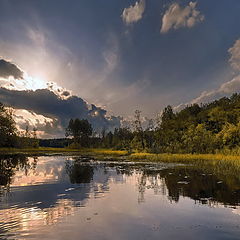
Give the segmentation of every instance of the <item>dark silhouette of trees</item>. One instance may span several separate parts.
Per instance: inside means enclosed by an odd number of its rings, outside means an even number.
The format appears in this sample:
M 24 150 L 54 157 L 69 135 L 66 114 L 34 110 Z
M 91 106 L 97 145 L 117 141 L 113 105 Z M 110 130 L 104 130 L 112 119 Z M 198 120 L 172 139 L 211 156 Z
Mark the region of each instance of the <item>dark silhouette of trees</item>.
M 145 148 L 145 135 L 144 130 L 142 126 L 141 117 L 141 111 L 137 110 L 135 112 L 134 118 L 135 117 L 134 123 L 135 133 L 135 143 L 136 145 L 139 140 L 140 143 L 140 147 L 143 151 Z
M 89 120 L 83 119 L 81 120 L 77 118 L 78 119 L 70 119 L 68 126 L 66 129 L 66 137 L 71 136 L 73 137 L 74 141 L 74 142 L 76 146 L 89 147 L 90 141 L 89 142 L 91 134 L 92 136 L 93 130 L 91 124 L 87 121 Z
M 79 184 L 84 183 L 90 183 L 93 177 L 94 173 L 94 169 L 92 166 L 88 165 L 84 165 L 76 161 L 72 162 L 74 163 L 68 162 L 66 162 L 66 171 L 69 176 L 70 180 L 71 183 L 75 184 L 75 183 Z
M 11 110 L 7 109 L 1 102 L 0 104 L 0 147 L 14 147 L 16 143 L 16 129 L 15 122 L 14 122 Z
M 159 118 L 155 121 L 151 120 L 147 121 L 141 117 L 141 111 L 135 110 L 135 118 L 133 122 L 133 128 L 127 127 L 120 127 L 111 132 L 104 128 L 101 132 L 94 134 L 91 124 L 85 119 L 71 119 L 66 130 L 66 137 L 73 137 L 68 139 L 61 139 L 39 140 L 41 146 L 46 146 L 64 147 L 68 146 L 77 147 L 100 147 L 131 151 L 140 151 L 158 153 L 206 153 L 223 152 L 231 154 L 240 154 L 240 94 L 233 94 L 230 98 L 224 97 L 207 104 L 193 104 L 188 106 L 177 112 L 170 106 L 166 107 Z M 38 142 L 35 128 L 31 134 L 27 126 L 25 134 L 20 136 L 17 132 L 11 111 L 9 110 L 0 103 L 0 147 L 38 147 Z

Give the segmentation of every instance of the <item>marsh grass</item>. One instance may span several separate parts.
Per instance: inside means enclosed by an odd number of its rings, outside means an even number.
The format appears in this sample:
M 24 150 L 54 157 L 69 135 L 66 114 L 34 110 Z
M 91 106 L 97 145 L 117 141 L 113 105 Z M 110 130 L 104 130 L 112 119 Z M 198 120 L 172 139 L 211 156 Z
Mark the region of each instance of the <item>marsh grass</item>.
M 68 155 L 71 154 L 82 155 L 80 154 L 87 155 L 95 155 L 114 156 L 124 156 L 128 154 L 128 152 L 126 151 L 119 150 L 103 149 L 95 148 L 97 149 L 91 148 L 82 148 L 78 149 L 70 148 L 56 148 L 44 147 L 41 147 L 37 148 L 0 148 L 0 155 L 11 154 L 24 154 L 29 155 L 33 154 L 34 155 L 38 155 L 59 154 L 64 154 Z
M 79 149 L 65 148 L 50 148 L 40 147 L 38 148 L 17 149 L 15 148 L 0 148 L 0 155 L 18 154 L 22 154 L 28 156 L 49 156 L 53 155 L 76 156 L 87 156 L 94 160 L 109 161 L 121 161 L 144 162 L 152 162 L 179 163 L 183 164 L 187 167 L 195 167 L 209 173 L 214 173 L 226 182 L 232 181 L 231 179 L 236 179 L 232 182 L 240 182 L 240 156 L 234 155 L 226 155 L 221 153 L 215 154 L 165 154 L 143 153 L 138 153 L 140 152 L 130 154 L 126 151 L 118 150 L 105 149 L 95 148 L 83 148 Z M 231 178 L 228 176 L 232 176 Z
M 240 156 L 233 155 L 215 154 L 163 154 L 143 153 L 134 153 L 129 156 L 129 158 L 132 160 L 141 160 L 141 159 L 153 161 L 173 162 L 191 162 L 200 160 L 213 161 L 220 160 L 235 161 L 240 163 Z
M 83 148 L 79 149 L 65 148 L 56 148 L 40 147 L 38 148 L 28 148 L 24 149 L 10 148 L 0 148 L 0 155 L 11 154 L 39 155 L 88 155 L 100 160 L 107 159 L 120 160 L 124 159 L 130 161 L 141 161 L 162 162 L 181 163 L 198 165 L 202 167 L 209 165 L 217 169 L 218 168 L 225 171 L 234 171 L 236 170 L 240 172 L 240 155 L 226 155 L 221 153 L 215 154 L 165 154 L 143 153 L 138 153 L 140 152 L 130 154 L 126 151 L 122 150 L 102 149 L 98 148 Z
M 228 183 L 233 178 L 239 182 L 240 180 L 240 156 L 227 155 L 221 154 L 162 154 L 140 153 L 135 153 L 128 157 L 132 161 L 146 161 L 146 160 L 154 162 L 158 162 L 181 163 L 186 164 L 186 166 L 190 166 L 195 167 L 203 170 L 207 173 L 211 174 L 213 173 L 221 179 Z M 229 176 L 233 176 L 230 179 Z M 228 184 L 233 184 L 232 182 Z

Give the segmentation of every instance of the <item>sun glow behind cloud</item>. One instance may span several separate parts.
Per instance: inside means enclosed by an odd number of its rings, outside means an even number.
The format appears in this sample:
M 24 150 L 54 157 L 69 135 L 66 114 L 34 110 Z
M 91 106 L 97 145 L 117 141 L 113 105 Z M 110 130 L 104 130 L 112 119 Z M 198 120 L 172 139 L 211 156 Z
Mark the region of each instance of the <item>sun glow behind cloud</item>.
M 3 87 L 12 90 L 32 90 L 43 89 L 47 87 L 47 82 L 44 80 L 38 77 L 32 77 L 25 73 L 24 74 L 23 79 L 15 79 L 15 78 L 11 76 L 7 78 L 0 78 L 0 87 Z

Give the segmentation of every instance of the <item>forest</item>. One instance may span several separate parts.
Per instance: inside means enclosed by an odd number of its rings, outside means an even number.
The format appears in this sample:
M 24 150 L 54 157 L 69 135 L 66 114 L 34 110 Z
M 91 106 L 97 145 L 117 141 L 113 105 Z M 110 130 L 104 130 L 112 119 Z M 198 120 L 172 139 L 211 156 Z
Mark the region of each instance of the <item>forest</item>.
M 235 93 L 230 97 L 225 97 L 206 104 L 192 104 L 177 112 L 170 106 L 165 107 L 160 117 L 149 121 L 147 126 L 143 127 L 141 111 L 137 110 L 135 112 L 133 126 L 115 129 L 112 133 L 104 130 L 98 134 L 94 133 L 93 128 L 87 119 L 70 119 L 68 126 L 66 128 L 66 138 L 58 139 L 37 139 L 36 134 L 37 129 L 33 129 L 33 131 L 29 131 L 27 126 L 25 133 L 18 133 L 11 111 L 2 104 L 0 106 L 0 147 L 13 147 L 17 148 L 36 147 L 83 148 L 106 148 L 120 150 L 126 150 L 130 153 L 135 152 L 164 153 L 217 153 L 221 152 L 228 153 L 240 154 L 240 94 Z

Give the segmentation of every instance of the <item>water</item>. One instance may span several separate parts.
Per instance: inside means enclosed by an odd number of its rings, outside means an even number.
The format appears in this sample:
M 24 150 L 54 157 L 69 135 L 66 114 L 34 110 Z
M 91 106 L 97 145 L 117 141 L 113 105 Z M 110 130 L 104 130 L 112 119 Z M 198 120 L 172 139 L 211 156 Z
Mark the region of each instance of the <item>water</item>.
M 158 163 L 158 164 L 103 162 L 94 162 L 83 158 L 55 156 L 49 157 L 27 158 L 22 156 L 6 157 L 0 157 L 0 239 L 92 239 L 112 239 L 117 240 L 124 239 L 212 239 L 240 239 L 240 184 L 239 177 L 234 175 L 217 175 L 213 170 L 190 166 Z

